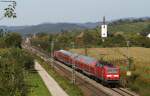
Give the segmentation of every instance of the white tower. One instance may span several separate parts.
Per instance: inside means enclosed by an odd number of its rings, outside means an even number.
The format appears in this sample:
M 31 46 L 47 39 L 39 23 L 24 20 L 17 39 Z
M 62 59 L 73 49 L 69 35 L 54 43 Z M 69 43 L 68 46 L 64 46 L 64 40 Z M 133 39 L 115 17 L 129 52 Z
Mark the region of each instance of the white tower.
M 105 17 L 103 17 L 103 24 L 101 26 L 101 37 L 103 38 L 107 38 L 107 26 L 105 22 Z

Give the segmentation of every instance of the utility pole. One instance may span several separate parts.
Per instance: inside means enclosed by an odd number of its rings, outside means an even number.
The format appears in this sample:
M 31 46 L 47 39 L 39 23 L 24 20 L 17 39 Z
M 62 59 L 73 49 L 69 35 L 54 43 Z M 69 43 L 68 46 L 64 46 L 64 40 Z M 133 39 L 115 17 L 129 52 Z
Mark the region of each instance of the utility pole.
M 127 54 L 128 66 L 128 70 L 130 70 L 129 57 L 129 45 L 130 41 L 126 41 L 127 43 Z
M 51 56 L 52 60 L 51 58 L 51 64 L 54 71 L 54 62 L 53 58 L 54 52 L 54 41 L 52 39 L 51 44 Z
M 75 71 L 75 60 L 73 60 L 77 57 L 74 55 L 72 57 L 73 59 L 71 63 L 72 63 L 72 84 L 75 84 L 76 79 L 74 78 L 76 77 L 75 74 L 76 74 Z M 74 50 L 75 46 L 74 42 L 72 42 L 72 43 L 72 47 Z
M 131 65 L 129 54 L 129 50 L 130 42 L 129 40 L 125 41 L 127 42 L 127 65 L 128 63 L 127 74 L 125 75 L 130 76 L 131 76 L 131 70 L 130 72 L 131 67 L 130 69 Z
M 84 44 L 85 50 L 84 48 L 85 52 L 85 55 L 88 56 L 88 48 L 86 44 L 85 45 L 85 41 Z

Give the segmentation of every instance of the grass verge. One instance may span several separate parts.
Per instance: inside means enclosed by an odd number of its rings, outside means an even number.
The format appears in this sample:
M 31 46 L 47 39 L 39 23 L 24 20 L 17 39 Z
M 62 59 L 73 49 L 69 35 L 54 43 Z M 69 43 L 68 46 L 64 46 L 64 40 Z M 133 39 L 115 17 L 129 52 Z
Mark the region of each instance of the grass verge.
M 27 76 L 24 76 L 27 78 L 25 78 L 27 83 L 28 89 L 28 96 L 52 96 L 49 92 L 47 88 L 41 78 L 37 72 L 38 71 L 29 71 L 28 73 L 27 71 Z
M 77 85 L 72 85 L 69 79 L 66 78 L 62 76 L 53 70 L 51 66 L 44 61 L 38 57 L 35 58 L 38 60 L 38 61 L 45 69 L 57 82 L 65 91 L 69 96 L 83 96 L 83 94 L 80 88 L 79 89 Z

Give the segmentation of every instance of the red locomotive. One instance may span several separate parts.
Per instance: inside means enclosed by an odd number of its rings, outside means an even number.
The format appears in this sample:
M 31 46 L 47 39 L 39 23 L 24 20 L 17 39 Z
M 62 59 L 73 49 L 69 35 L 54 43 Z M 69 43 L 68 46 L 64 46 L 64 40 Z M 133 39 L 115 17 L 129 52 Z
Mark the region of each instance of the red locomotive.
M 119 68 L 116 67 L 111 64 L 105 62 L 99 61 L 95 59 L 90 57 L 77 54 L 69 52 L 70 51 L 60 50 L 59 51 L 55 51 L 54 54 L 54 58 L 60 61 L 65 63 L 66 64 L 72 66 L 70 65 L 75 64 L 75 68 L 80 70 L 86 74 L 96 78 L 97 79 L 103 81 L 101 82 L 110 83 L 119 83 L 120 76 L 120 72 Z

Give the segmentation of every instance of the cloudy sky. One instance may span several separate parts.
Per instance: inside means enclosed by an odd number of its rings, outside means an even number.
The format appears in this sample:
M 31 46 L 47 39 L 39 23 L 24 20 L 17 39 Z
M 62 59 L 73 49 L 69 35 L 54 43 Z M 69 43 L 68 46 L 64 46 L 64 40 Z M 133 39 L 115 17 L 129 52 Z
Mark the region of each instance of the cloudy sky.
M 121 18 L 134 17 L 145 17 L 150 16 L 150 0 L 16 0 L 17 2 L 17 6 L 16 10 L 17 14 L 17 18 L 15 19 L 3 19 L 0 21 L 0 25 L 34 25 L 47 22 L 57 23 L 58 22 L 73 22 L 77 23 L 82 22 L 96 22 L 102 20 L 102 17 L 105 16 L 108 21 L 113 20 Z M 7 3 L 0 3 L 0 16 L 2 16 L 2 9 L 6 7 L 9 4 Z

